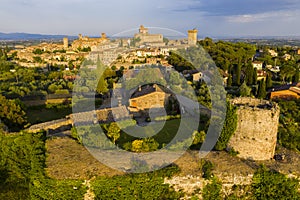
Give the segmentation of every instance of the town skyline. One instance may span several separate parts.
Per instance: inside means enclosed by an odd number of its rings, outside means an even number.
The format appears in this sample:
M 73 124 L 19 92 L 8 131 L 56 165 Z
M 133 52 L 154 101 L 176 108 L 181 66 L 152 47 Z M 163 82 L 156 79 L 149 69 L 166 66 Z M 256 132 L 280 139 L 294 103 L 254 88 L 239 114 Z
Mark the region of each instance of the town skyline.
M 295 0 L 273 1 L 269 0 L 261 1 L 256 0 L 236 1 L 215 1 L 204 2 L 203 0 L 175 1 L 167 0 L 162 2 L 156 0 L 151 2 L 147 1 L 139 2 L 135 0 L 125 1 L 127 2 L 116 0 L 108 2 L 91 0 L 87 1 L 78 0 L 74 1 L 67 0 L 61 1 L 50 1 L 22 0 L 6 1 L 2 2 L 0 18 L 5 19 L 0 21 L 1 28 L 0 32 L 9 33 L 21 32 L 26 33 L 74 35 L 81 33 L 85 35 L 97 36 L 102 32 L 106 32 L 109 37 L 121 32 L 135 28 L 142 24 L 148 27 L 159 27 L 172 29 L 184 33 L 186 29 L 197 28 L 201 34 L 209 37 L 220 36 L 234 37 L 239 36 L 299 36 L 300 30 L 297 19 L 300 17 L 300 2 Z

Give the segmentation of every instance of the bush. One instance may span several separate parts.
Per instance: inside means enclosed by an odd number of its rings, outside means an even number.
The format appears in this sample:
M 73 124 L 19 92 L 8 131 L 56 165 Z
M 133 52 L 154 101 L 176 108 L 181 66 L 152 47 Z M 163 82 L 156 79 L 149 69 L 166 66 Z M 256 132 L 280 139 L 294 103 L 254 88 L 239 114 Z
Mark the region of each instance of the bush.
M 279 121 L 280 123 L 278 131 L 278 143 L 289 149 L 294 149 L 300 151 L 300 111 L 299 113 L 300 107 L 300 100 L 296 100 L 292 101 L 281 101 L 279 102 L 280 110 L 281 113 Z
M 143 199 L 149 199 L 153 200 L 158 199 L 180 199 L 183 195 L 180 193 L 175 192 L 173 188 L 166 184 L 164 184 L 164 180 L 165 174 L 173 174 L 175 169 L 167 167 L 167 168 L 157 171 L 149 173 L 135 174 L 131 174 L 123 176 L 116 176 L 111 178 L 103 177 L 98 178 L 92 182 L 92 187 L 95 194 L 95 200 L 110 199 L 124 199 L 128 200 Z
M 252 184 L 254 196 L 259 200 L 261 199 L 262 200 L 266 199 L 271 200 L 276 200 L 280 199 L 293 200 L 300 199 L 300 195 L 298 191 L 299 187 L 299 181 L 296 179 L 292 179 L 288 178 L 284 175 L 277 172 L 271 171 L 266 168 L 267 167 L 261 166 L 254 175 L 253 178 L 253 182 Z
M 203 189 L 203 200 L 220 200 L 222 199 L 221 194 L 222 184 L 215 178 L 213 178 L 212 181 L 212 183 L 206 185 Z
M 240 153 L 237 151 L 236 151 L 232 148 L 230 148 L 228 152 L 228 154 L 230 154 L 232 156 L 236 156 Z
M 57 91 L 56 89 L 55 94 L 61 94 L 59 95 L 65 94 L 69 94 L 69 90 L 65 89 L 60 89 L 58 90 Z
M 203 174 L 202 177 L 206 179 L 209 179 L 213 177 L 212 171 L 214 167 L 213 163 L 207 160 L 202 160 L 201 165 L 202 170 Z
M 141 140 L 134 140 L 131 145 L 131 151 L 136 152 L 149 152 L 157 150 L 159 146 L 159 143 L 152 138 L 145 138 Z
M 157 121 L 167 121 L 175 119 L 179 119 L 182 117 L 179 115 L 166 115 L 168 116 L 163 116 L 157 117 L 153 120 Z

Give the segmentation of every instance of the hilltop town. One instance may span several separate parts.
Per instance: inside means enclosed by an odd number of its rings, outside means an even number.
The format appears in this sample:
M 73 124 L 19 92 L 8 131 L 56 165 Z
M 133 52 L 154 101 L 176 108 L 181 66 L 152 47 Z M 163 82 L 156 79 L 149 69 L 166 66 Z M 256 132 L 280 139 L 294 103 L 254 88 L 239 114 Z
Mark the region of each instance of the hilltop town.
M 27 47 L 19 45 L 15 46 L 15 50 L 10 51 L 8 55 L 13 55 L 14 61 L 21 66 L 28 67 L 64 66 L 72 69 L 80 66 L 82 61 L 87 58 L 95 60 L 99 57 L 104 64 L 110 64 L 113 60 L 115 65 L 119 67 L 123 66 L 127 68 L 133 64 L 141 62 L 151 64 L 155 64 L 158 62 L 167 63 L 165 60 L 161 59 L 168 55 L 169 51 L 187 47 L 192 45 L 196 45 L 197 39 L 197 30 L 192 30 L 188 31 L 188 38 L 181 40 L 169 40 L 164 38 L 162 34 L 150 34 L 147 28 L 141 25 L 138 33 L 135 34 L 133 38 L 122 39 L 111 39 L 107 37 L 105 33 L 102 33 L 100 38 L 92 38 L 79 34 L 78 38 L 70 43 L 68 38 L 64 38 L 62 43 L 42 43 L 35 46 L 31 46 Z M 155 57 L 159 56 L 162 58 L 152 59 L 149 58 L 145 60 L 146 57 Z
M 238 43 L 222 41 L 215 41 L 210 38 L 199 38 L 197 29 L 187 30 L 187 38 L 171 40 L 160 33 L 150 33 L 149 29 L 141 25 L 132 38 L 111 38 L 104 33 L 97 38 L 80 35 L 74 40 L 64 39 L 58 43 L 42 43 L 32 46 L 17 45 L 12 48 L 3 48 L 0 52 L 0 102 L 4 109 L 0 113 L 0 123 L 1 127 L 0 144 L 4 147 L 0 154 L 4 164 L 0 163 L 1 181 L 8 184 L 3 187 L 3 196 L 13 195 L 10 189 L 14 184 L 26 189 L 29 181 L 31 190 L 28 194 L 19 188 L 18 197 L 33 196 L 38 199 L 117 199 L 121 193 L 125 198 L 128 193 L 145 194 L 147 198 L 154 194 L 153 200 L 160 197 L 167 199 L 240 199 L 259 198 L 259 191 L 266 191 L 275 196 L 283 188 L 289 188 L 282 192 L 299 197 L 299 147 L 300 71 L 300 49 L 296 46 L 260 46 L 247 43 Z M 174 153 L 168 154 L 160 153 L 157 164 L 155 159 L 145 160 L 125 154 L 118 154 L 114 161 L 106 165 L 97 161 L 116 154 L 113 150 L 132 153 L 136 155 L 164 150 Z M 187 152 L 183 156 L 164 168 L 154 172 L 140 173 L 158 169 L 158 163 L 164 166 L 170 157 L 183 150 Z M 217 139 L 209 150 L 201 150 L 211 138 Z M 190 133 L 190 137 L 177 135 L 180 130 Z M 190 60 L 184 56 L 186 51 L 195 58 Z M 199 157 L 199 150 L 203 153 L 207 153 L 207 157 Z M 265 185 L 274 185 L 275 190 L 270 190 Z M 217 191 L 216 198 L 211 191 Z M 132 172 L 141 174 L 127 175 Z

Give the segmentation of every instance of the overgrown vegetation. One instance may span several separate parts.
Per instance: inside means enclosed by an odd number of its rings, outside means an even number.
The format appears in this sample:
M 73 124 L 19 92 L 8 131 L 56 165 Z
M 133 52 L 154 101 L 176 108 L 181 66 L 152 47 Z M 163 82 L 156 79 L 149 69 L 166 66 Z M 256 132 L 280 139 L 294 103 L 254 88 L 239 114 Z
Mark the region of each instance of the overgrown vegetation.
M 218 150 L 223 150 L 226 148 L 229 141 L 231 137 L 234 133 L 237 127 L 237 116 L 236 112 L 237 108 L 233 105 L 231 103 L 227 102 L 226 118 L 224 124 L 223 129 L 221 133 L 215 146 L 215 149 Z
M 280 111 L 281 112 L 280 117 L 280 123 L 278 131 L 278 140 L 279 144 L 280 144 L 287 148 L 296 150 L 300 151 L 300 111 L 299 113 L 300 107 L 300 100 L 295 100 L 293 101 L 279 101 Z
M 65 200 L 82 199 L 86 189 L 82 184 L 82 181 L 78 180 L 75 181 L 71 180 L 62 180 L 62 181 L 51 179 L 47 177 L 44 170 L 46 157 L 45 154 L 45 139 L 46 141 L 45 133 L 39 133 L 35 134 L 23 133 L 11 135 L 6 135 L 2 133 L 0 135 L 0 143 L 1 147 L 0 152 L 0 199 L 8 199 L 12 200 L 41 199 L 49 200 L 58 199 Z
M 212 183 L 208 184 L 203 188 L 203 192 L 202 197 L 203 195 L 203 200 L 222 200 L 221 191 L 222 186 L 221 182 L 214 177 L 212 180 Z
M 299 187 L 299 180 L 295 179 L 288 178 L 284 175 L 267 169 L 266 167 L 262 166 L 262 167 L 258 169 L 253 178 L 253 183 L 252 185 L 254 197 L 258 200 L 266 200 L 264 199 L 273 200 L 284 199 L 289 200 L 293 200 L 300 199 L 300 195 L 298 191 Z
M 164 177 L 171 176 L 179 171 L 178 167 L 174 166 L 170 166 L 158 171 L 148 173 L 140 174 L 131 174 L 123 176 L 116 176 L 111 178 L 101 177 L 92 182 L 92 187 L 94 192 L 96 196 L 95 198 L 96 200 L 109 199 L 124 199 L 128 200 L 143 199 L 179 199 L 184 194 L 173 191 L 175 190 L 168 185 L 169 184 L 164 184 Z

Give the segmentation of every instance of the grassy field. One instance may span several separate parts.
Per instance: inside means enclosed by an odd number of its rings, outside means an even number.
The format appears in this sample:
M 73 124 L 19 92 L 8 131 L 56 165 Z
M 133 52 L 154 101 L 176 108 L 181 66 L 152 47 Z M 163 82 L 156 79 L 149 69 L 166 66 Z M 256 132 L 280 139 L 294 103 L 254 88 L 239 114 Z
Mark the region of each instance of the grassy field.
M 193 119 L 184 120 L 184 121 L 180 119 L 176 119 L 172 120 L 166 121 L 164 125 L 162 130 L 154 136 L 152 137 L 160 144 L 159 148 L 163 148 L 161 147 L 165 144 L 171 143 L 170 142 L 178 133 L 179 126 L 183 126 L 183 130 L 184 128 L 186 134 L 189 134 L 190 137 L 192 132 L 193 133 L 192 127 L 194 126 L 193 121 Z M 139 139 L 127 134 L 126 133 L 122 131 L 121 135 L 117 142 L 118 146 L 122 146 L 127 142 L 131 142 L 137 139 Z M 163 122 L 157 122 L 153 124 L 149 126 L 148 125 L 148 130 L 151 129 L 151 126 L 155 127 L 155 125 L 159 127 L 163 125 Z
M 74 140 L 67 137 L 63 138 L 57 137 L 59 138 L 48 139 L 46 144 L 47 152 L 47 158 L 46 163 L 47 167 L 46 169 L 47 175 L 52 178 L 59 179 L 89 179 L 94 176 L 107 176 L 122 175 L 123 173 L 112 169 L 108 167 L 101 163 L 92 156 L 85 147 L 79 144 Z
M 72 113 L 72 107 L 69 105 L 54 105 L 56 106 L 42 105 L 44 106 L 40 106 L 28 107 L 26 113 L 27 115 L 27 119 L 30 124 L 35 124 L 49 121 L 63 118 L 68 115 Z

